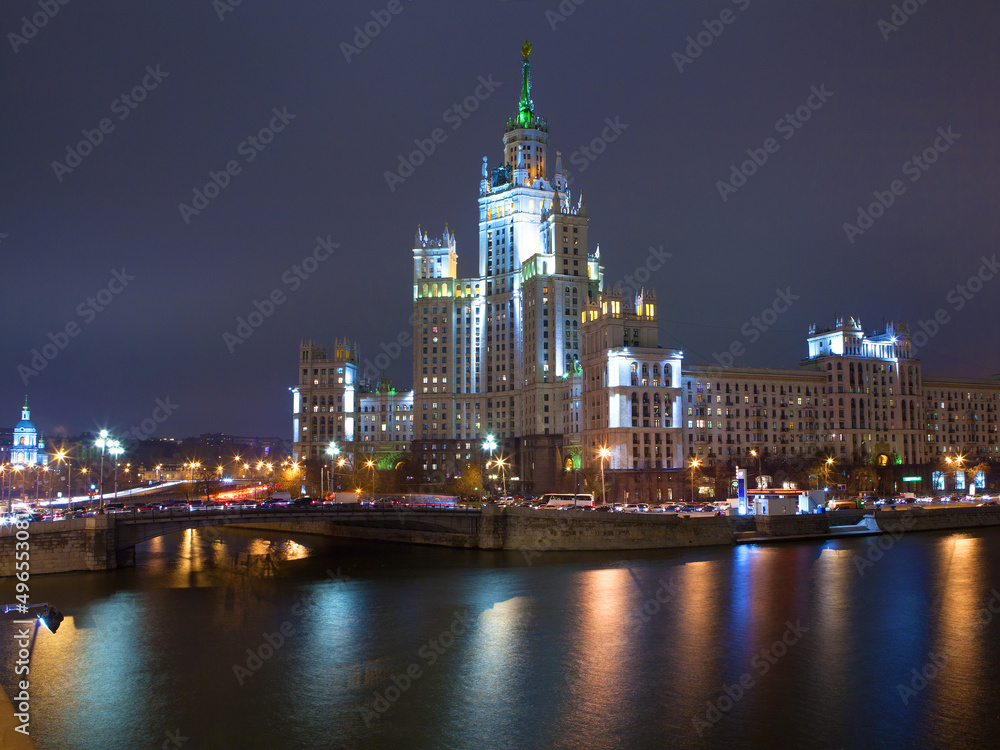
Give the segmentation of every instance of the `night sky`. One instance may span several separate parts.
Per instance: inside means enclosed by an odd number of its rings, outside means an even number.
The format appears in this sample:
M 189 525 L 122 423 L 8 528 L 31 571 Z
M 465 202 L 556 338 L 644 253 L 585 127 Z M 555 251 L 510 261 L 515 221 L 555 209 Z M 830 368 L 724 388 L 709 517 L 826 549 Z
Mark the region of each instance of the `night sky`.
M 682 348 L 689 363 L 711 363 L 735 341 L 746 347 L 736 365 L 796 368 L 803 355 L 808 324 L 832 325 L 835 316 L 858 316 L 868 332 L 888 321 L 947 320 L 919 351 L 927 374 L 986 378 L 1000 371 L 999 279 L 964 285 L 998 249 L 998 4 L 905 1 L 910 17 L 887 2 L 766 2 L 751 0 L 679 3 L 484 1 L 474 3 L 197 1 L 154 3 L 12 0 L 0 9 L 3 153 L 0 198 L 0 250 L 4 263 L 0 417 L 13 427 L 26 392 L 38 426 L 47 434 L 99 429 L 128 432 L 166 402 L 171 414 L 152 434 L 168 438 L 208 432 L 289 437 L 299 340 L 357 339 L 369 361 L 410 326 L 413 237 L 418 224 L 435 236 L 447 225 L 457 234 L 460 275 L 478 270 L 477 205 L 482 156 L 498 165 L 505 120 L 517 111 L 522 41 L 530 38 L 534 109 L 550 123 L 550 155 L 561 148 L 574 195 L 587 195 L 591 244 L 600 243 L 606 283 L 647 268 L 660 302 L 661 345 Z M 439 127 L 445 136 L 425 162 L 390 189 L 386 174 Z M 242 342 L 236 325 L 276 291 L 281 304 Z M 778 289 L 798 298 L 764 332 L 752 320 L 773 305 Z M 847 227 L 879 192 L 888 206 L 860 233 Z M 385 372 L 402 388 L 412 387 L 409 348 Z M 196 213 L 180 208 L 212 179 L 225 184 Z M 731 173 L 754 155 L 763 162 L 743 182 Z M 319 239 L 339 246 L 310 262 Z

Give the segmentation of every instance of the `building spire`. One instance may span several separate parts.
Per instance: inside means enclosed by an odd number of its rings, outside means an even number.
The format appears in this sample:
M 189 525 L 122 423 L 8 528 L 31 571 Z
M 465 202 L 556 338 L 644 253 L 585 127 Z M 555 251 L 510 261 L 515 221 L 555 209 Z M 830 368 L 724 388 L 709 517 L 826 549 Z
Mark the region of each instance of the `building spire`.
M 523 75 L 521 95 L 519 104 L 518 125 L 522 128 L 528 128 L 531 122 L 533 105 L 530 96 L 530 65 L 528 60 L 532 46 L 529 41 L 525 41 L 521 49 L 523 60 Z

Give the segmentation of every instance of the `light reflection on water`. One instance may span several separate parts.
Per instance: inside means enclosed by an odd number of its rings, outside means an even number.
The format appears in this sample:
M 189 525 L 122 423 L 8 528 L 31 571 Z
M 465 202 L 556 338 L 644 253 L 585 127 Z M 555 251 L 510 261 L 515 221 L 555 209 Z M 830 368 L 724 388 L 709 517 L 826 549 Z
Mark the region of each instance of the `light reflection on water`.
M 559 553 L 525 562 L 524 555 L 358 543 L 244 530 L 200 529 L 153 540 L 139 548 L 136 569 L 33 578 L 32 600 L 54 602 L 68 615 L 57 635 L 40 634 L 31 673 L 33 734 L 41 748 L 159 747 L 175 729 L 190 738 L 185 747 L 479 748 L 618 747 L 742 748 L 761 747 L 987 747 L 999 730 L 1000 616 L 984 610 L 1000 587 L 1000 530 L 903 536 L 868 565 L 872 539 L 630 553 Z M 699 734 L 695 723 L 745 674 L 754 682 Z M 899 690 L 939 652 L 947 661 L 904 702 Z M 787 634 L 789 623 L 800 623 L 807 631 L 772 661 L 762 658 Z M 13 674 L 10 638 L 0 640 L 0 681 L 9 691 Z

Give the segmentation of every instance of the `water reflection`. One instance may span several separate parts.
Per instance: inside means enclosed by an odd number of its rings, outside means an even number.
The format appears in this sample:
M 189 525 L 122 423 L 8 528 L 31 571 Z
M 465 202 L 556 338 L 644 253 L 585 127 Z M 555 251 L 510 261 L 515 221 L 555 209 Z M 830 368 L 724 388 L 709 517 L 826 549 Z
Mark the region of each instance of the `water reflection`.
M 605 555 L 554 555 L 525 567 L 523 556 L 358 543 L 253 531 L 200 529 L 153 540 L 139 550 L 136 569 L 33 578 L 32 597 L 55 602 L 68 615 L 58 633 L 40 635 L 32 671 L 33 735 L 42 748 L 159 747 L 174 728 L 192 738 L 189 747 L 517 747 L 846 747 L 988 747 L 1000 726 L 999 614 L 987 623 L 982 611 L 1000 587 L 1000 529 L 970 533 L 905 535 L 874 556 L 870 539 Z M 691 721 L 747 671 L 755 684 L 699 736 Z M 938 651 L 948 654 L 948 664 L 908 701 L 897 688 Z M 450 627 L 456 612 L 467 613 L 469 626 L 432 664 L 420 649 Z M 761 673 L 754 662 L 798 620 L 810 630 Z M 422 672 L 369 723 L 360 712 L 396 686 L 414 663 Z M 9 638 L 0 641 L 0 681 L 8 690 L 13 672 Z

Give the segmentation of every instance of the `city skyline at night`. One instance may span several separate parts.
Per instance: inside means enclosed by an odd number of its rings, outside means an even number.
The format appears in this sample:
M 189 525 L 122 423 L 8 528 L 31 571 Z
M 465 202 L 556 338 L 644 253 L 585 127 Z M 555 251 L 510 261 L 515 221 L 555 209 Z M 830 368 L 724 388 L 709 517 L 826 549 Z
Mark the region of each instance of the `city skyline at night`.
M 1 246 L 20 281 L 9 286 L 9 303 L 32 313 L 7 332 L 9 364 L 0 380 L 12 400 L 28 391 L 47 436 L 109 428 L 122 432 L 150 417 L 159 399 L 178 406 L 155 434 L 287 434 L 288 364 L 301 338 L 372 340 L 371 359 L 410 329 L 407 273 L 394 259 L 419 222 L 446 221 L 461 246 L 473 244 L 477 229 L 464 205 L 497 124 L 508 117 L 519 85 L 507 61 L 527 36 L 534 42 L 534 95 L 559 137 L 568 184 L 600 209 L 590 226 L 590 246 L 601 245 L 606 285 L 645 283 L 658 291 L 662 345 L 684 348 L 686 361 L 711 365 L 735 356 L 733 365 L 793 367 L 803 357 L 802 336 L 810 323 L 850 312 L 871 323 L 889 314 L 928 336 L 918 355 L 929 374 L 983 378 L 1000 371 L 995 327 L 985 326 L 997 230 L 988 199 L 995 194 L 995 108 L 988 107 L 994 48 L 978 40 L 996 9 L 950 9 L 924 4 L 903 24 L 891 22 L 892 9 L 857 3 L 829 9 L 738 2 L 711 9 L 642 9 L 643 23 L 595 3 L 573 11 L 519 3 L 449 10 L 400 3 L 396 12 L 347 5 L 334 10 L 274 9 L 126 9 L 107 15 L 67 5 L 30 39 L 21 33 L 23 9 L 7 9 L 1 27 L 28 40 L 11 44 L 5 87 L 22 103 L 9 113 L 11 150 L 0 216 Z M 757 325 L 778 287 L 800 298 L 774 325 Z M 391 359 L 383 373 L 404 388 L 410 382 L 410 353 Z M 513 11 L 518 27 L 474 40 L 449 28 L 507 29 Z M 452 39 L 443 58 L 423 42 L 442 33 Z M 266 28 L 264 45 L 239 43 Z M 603 40 L 581 55 L 579 38 Z M 114 45 L 98 45 L 102 33 L 114 33 Z

